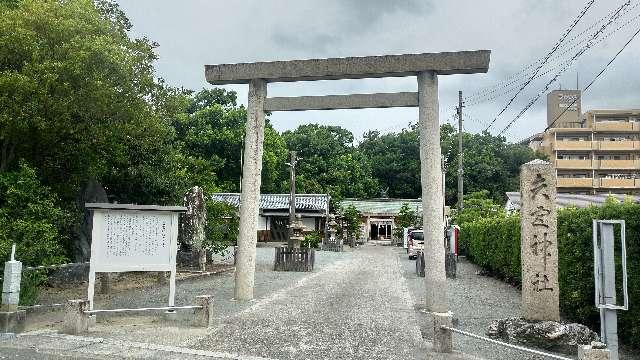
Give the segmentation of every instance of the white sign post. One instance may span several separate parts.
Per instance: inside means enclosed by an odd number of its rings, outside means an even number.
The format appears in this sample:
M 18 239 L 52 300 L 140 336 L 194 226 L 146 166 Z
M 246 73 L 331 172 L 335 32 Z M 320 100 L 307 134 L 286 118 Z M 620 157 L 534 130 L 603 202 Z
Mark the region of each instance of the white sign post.
M 96 272 L 158 272 L 163 271 L 170 272 L 169 307 L 175 306 L 176 255 L 177 251 L 178 221 L 179 212 L 186 212 L 186 207 L 172 206 L 138 205 L 101 203 L 87 203 L 86 208 L 93 211 L 93 222 L 88 292 L 89 310 L 94 310 L 93 305 Z

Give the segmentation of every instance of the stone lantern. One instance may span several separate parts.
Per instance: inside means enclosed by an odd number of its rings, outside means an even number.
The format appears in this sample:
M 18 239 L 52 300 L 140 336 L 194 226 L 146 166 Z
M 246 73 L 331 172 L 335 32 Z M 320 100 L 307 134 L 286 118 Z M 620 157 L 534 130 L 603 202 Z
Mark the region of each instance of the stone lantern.
M 289 241 L 290 247 L 296 248 L 300 248 L 302 240 L 304 240 L 304 233 L 305 227 L 302 221 L 301 215 L 297 214 L 294 222 L 290 225 L 293 231 Z
M 329 218 L 330 220 L 328 224 L 329 228 L 329 238 L 332 239 L 336 239 L 337 227 L 337 222 L 335 221 L 335 217 L 336 218 L 334 214 L 330 214 Z

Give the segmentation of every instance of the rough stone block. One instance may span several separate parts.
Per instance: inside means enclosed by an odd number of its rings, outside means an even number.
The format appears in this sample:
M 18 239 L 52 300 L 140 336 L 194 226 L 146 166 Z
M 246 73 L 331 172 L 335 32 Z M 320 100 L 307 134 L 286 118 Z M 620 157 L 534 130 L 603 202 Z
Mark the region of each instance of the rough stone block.
M 611 358 L 609 349 L 594 348 L 592 345 L 583 345 L 578 347 L 578 360 L 608 360 Z
M 213 315 L 214 307 L 214 300 L 213 296 L 209 295 L 202 295 L 196 297 L 196 305 L 201 306 L 201 308 L 195 309 L 194 316 L 194 326 L 208 327 L 212 326 L 214 317 Z
M 65 309 L 65 316 L 63 324 L 62 332 L 66 334 L 75 335 L 81 334 L 87 332 L 89 327 L 89 316 L 86 312 L 89 308 L 89 300 L 68 300 Z
M 556 197 L 556 184 L 555 171 L 550 163 L 540 160 L 535 160 L 522 165 L 520 189 L 521 193 L 521 248 L 522 270 L 522 300 L 524 317 L 529 320 L 543 320 L 560 321 L 559 304 L 558 264 Z
M 442 326 L 452 327 L 453 320 L 453 316 L 451 312 L 446 313 L 432 313 L 434 327 L 433 346 L 433 351 L 440 353 L 452 353 L 452 331 L 442 328 Z
M 18 310 L 20 311 L 0 312 L 0 333 L 19 333 L 24 331 L 26 320 L 26 311 L 22 310 Z

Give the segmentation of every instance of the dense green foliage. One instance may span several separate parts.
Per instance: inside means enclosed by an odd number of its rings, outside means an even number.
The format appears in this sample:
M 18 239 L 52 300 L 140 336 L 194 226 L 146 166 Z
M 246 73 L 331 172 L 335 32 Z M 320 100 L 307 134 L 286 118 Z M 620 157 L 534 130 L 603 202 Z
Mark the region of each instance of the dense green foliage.
M 346 239 L 352 239 L 350 238 L 360 239 L 362 235 L 361 221 L 362 215 L 353 205 L 349 205 L 339 211 L 341 215 L 345 224 L 343 229 L 341 229 L 343 233 L 343 237 Z
M 54 264 L 64 262 L 67 258 L 64 246 L 67 242 L 65 231 L 72 216 L 57 206 L 57 200 L 54 193 L 40 183 L 34 170 L 23 163 L 14 171 L 0 173 L 0 259 L 9 259 L 12 244 L 16 244 L 16 256 L 26 266 Z M 39 271 L 32 271 L 24 273 L 22 280 L 20 303 L 24 305 L 31 305 L 36 301 L 39 285 L 46 279 L 45 274 Z
M 631 203 L 620 203 L 610 200 L 604 206 L 580 209 L 572 208 L 558 210 L 558 237 L 560 304 L 562 313 L 566 318 L 587 324 L 595 328 L 599 322 L 599 316 L 594 304 L 593 248 L 592 237 L 592 219 L 623 219 L 626 223 L 629 298 L 630 302 L 629 311 L 618 311 L 619 335 L 624 342 L 635 347 L 640 346 L 640 303 L 640 262 L 636 259 L 640 258 L 640 205 Z M 520 221 L 518 215 L 477 220 L 463 225 L 461 232 L 461 243 L 466 249 L 471 260 L 500 277 L 519 283 L 521 279 L 520 248 Z
M 57 199 L 53 193 L 39 182 L 34 170 L 23 163 L 13 172 L 0 173 L 0 259 L 8 259 L 12 244 L 16 243 L 16 253 L 20 255 L 19 260 L 23 262 L 25 266 L 45 264 L 53 264 L 64 261 L 67 257 L 63 246 L 66 241 L 64 230 L 71 218 L 70 214 L 66 213 L 56 205 Z
M 319 246 L 322 241 L 322 237 L 320 232 L 318 231 L 312 231 L 305 234 L 304 239 L 302 242 L 301 247 L 312 248 L 319 248 Z
M 371 176 L 371 166 L 368 160 L 353 144 L 353 134 L 347 130 L 336 126 L 326 126 L 314 124 L 302 125 L 292 131 L 285 131 L 282 136 L 290 150 L 296 150 L 300 158 L 296 172 L 296 187 L 302 193 L 330 193 L 335 200 L 343 198 L 366 197 L 377 196 L 379 188 L 376 179 Z
M 394 237 L 398 240 L 402 240 L 403 233 L 403 229 L 409 227 L 416 226 L 418 222 L 418 216 L 415 210 L 407 203 L 403 203 L 400 210 L 398 214 L 394 219 L 395 225 Z
M 485 219 L 502 216 L 504 215 L 504 206 L 489 197 L 489 192 L 485 190 L 465 194 L 464 199 L 464 205 L 462 211 L 453 213 L 453 221 L 460 226 L 462 226 L 466 223 L 472 222 L 481 219 Z
M 216 252 L 220 252 L 224 250 L 229 246 L 233 245 L 237 238 L 239 230 L 239 216 L 236 208 L 226 203 L 206 199 L 207 221 L 205 228 L 205 240 L 202 246 Z
M 487 190 L 490 198 L 501 202 L 505 200 L 505 191 L 516 191 L 519 187 L 519 166 L 536 158 L 544 158 L 544 155 L 535 153 L 528 147 L 516 144 L 507 143 L 505 137 L 492 135 L 487 132 L 477 134 L 463 133 L 464 154 L 463 158 L 465 193 Z M 360 148 L 372 164 L 373 174 L 383 188 L 387 188 L 389 196 L 400 198 L 416 198 L 420 196 L 420 166 L 418 129 L 415 125 L 400 132 L 381 135 L 377 130 L 366 133 Z M 458 132 L 450 124 L 443 124 L 441 128 L 441 150 L 445 160 L 446 176 L 446 204 L 455 205 L 457 201 Z

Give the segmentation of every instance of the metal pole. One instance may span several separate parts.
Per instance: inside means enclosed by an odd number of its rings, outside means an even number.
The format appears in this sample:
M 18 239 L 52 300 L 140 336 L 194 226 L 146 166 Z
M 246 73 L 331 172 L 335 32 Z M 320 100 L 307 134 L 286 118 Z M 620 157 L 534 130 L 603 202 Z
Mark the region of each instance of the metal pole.
M 599 224 L 601 232 L 601 245 L 600 249 L 601 265 L 601 273 L 595 276 L 601 276 L 601 281 L 602 289 L 601 296 L 603 296 L 601 303 L 606 304 L 617 304 L 615 281 L 615 262 L 614 225 L 611 223 L 601 223 Z M 607 344 L 608 349 L 610 350 L 611 360 L 618 360 L 617 313 L 615 309 L 600 308 L 601 330 L 601 337 L 603 342 Z
M 463 142 L 463 132 L 462 107 L 463 109 L 462 91 L 459 91 L 459 104 L 457 108 L 458 118 L 458 168 L 458 211 L 462 210 L 463 206 Z
M 295 173 L 295 169 L 297 161 L 297 151 L 290 151 L 290 163 L 287 164 L 290 166 L 290 191 L 289 214 L 289 218 L 288 241 L 288 247 L 293 249 L 294 245 L 293 238 L 293 225 L 295 221 L 295 202 L 296 194 Z

